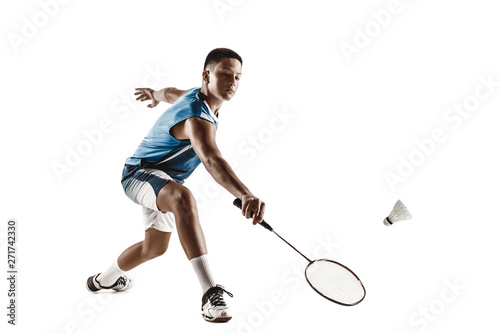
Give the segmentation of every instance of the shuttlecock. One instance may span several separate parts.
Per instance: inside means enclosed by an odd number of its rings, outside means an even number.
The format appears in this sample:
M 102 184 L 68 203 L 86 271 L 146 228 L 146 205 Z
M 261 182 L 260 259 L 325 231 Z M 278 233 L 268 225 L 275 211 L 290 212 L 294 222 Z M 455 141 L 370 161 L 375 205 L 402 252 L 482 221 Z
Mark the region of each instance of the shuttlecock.
M 411 213 L 409 212 L 407 208 L 401 201 L 402 200 L 398 200 L 394 206 L 394 207 L 389 216 L 384 219 L 384 225 L 389 226 L 397 222 L 411 219 L 412 217 Z

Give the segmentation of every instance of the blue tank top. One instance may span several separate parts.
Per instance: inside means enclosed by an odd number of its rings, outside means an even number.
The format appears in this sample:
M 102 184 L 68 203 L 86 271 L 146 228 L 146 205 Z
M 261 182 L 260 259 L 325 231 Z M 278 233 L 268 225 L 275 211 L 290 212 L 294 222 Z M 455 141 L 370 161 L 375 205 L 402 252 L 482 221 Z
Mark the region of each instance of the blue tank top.
M 200 94 L 200 88 L 192 88 L 176 100 L 158 119 L 147 135 L 138 147 L 132 157 L 127 158 L 125 163 L 132 166 L 158 169 L 164 171 L 176 181 L 182 184 L 196 168 L 201 162 L 191 145 L 190 140 L 178 140 L 170 134 L 171 128 L 180 122 L 192 117 L 199 117 L 214 124 L 217 129 L 218 123 L 218 118 L 211 110 Z

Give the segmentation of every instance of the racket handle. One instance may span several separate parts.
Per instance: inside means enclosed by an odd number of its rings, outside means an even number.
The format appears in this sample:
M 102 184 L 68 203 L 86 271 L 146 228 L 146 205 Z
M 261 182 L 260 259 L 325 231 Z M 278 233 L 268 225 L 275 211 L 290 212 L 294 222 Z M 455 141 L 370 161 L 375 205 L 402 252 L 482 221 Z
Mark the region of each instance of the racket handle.
M 233 201 L 233 205 L 239 208 L 240 209 L 242 209 L 242 203 L 241 199 L 237 198 Z M 268 223 L 263 220 L 263 221 L 259 223 L 260 225 L 270 231 L 273 231 L 273 229 Z M 253 216 L 253 211 L 252 214 L 251 216 Z

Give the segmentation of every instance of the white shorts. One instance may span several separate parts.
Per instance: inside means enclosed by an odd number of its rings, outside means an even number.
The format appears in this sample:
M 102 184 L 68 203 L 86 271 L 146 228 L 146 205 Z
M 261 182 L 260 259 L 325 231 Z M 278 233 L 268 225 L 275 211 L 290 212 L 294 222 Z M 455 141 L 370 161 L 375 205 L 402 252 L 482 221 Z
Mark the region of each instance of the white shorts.
M 153 228 L 163 232 L 172 232 L 175 225 L 175 219 L 172 212 L 168 212 L 160 211 L 157 206 L 156 201 L 159 192 L 164 185 L 173 180 L 170 176 L 161 170 L 132 166 L 126 164 L 123 170 L 122 181 L 123 188 L 127 196 L 136 203 L 142 206 L 144 226 L 145 230 Z

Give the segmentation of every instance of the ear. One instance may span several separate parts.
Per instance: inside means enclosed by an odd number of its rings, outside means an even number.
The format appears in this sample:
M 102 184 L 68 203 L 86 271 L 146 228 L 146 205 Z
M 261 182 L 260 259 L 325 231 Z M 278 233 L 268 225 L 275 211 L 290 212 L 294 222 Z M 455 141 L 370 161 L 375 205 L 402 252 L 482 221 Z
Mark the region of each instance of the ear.
M 204 82 L 208 83 L 210 82 L 209 79 L 210 75 L 208 70 L 204 70 L 202 74 L 202 77 Z

